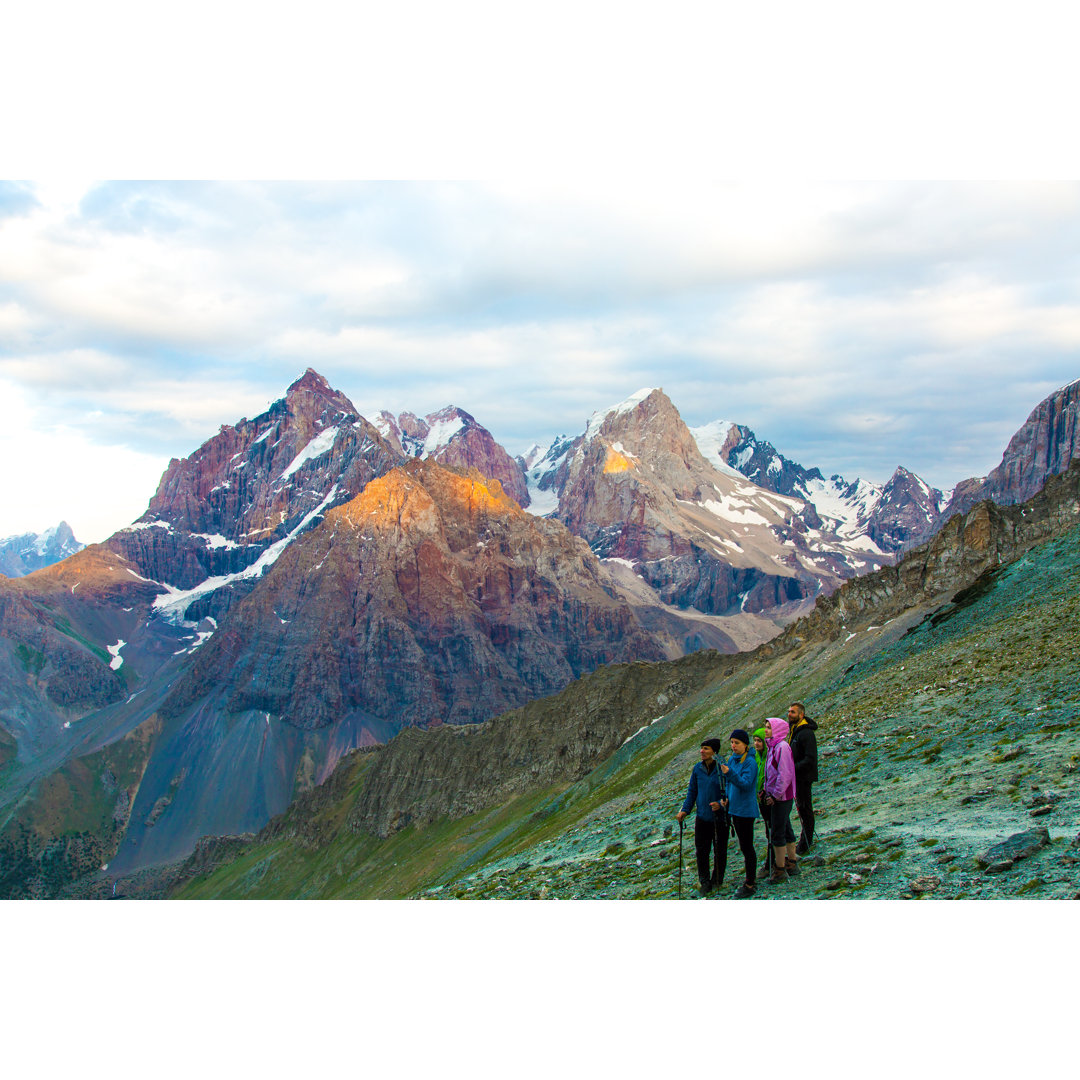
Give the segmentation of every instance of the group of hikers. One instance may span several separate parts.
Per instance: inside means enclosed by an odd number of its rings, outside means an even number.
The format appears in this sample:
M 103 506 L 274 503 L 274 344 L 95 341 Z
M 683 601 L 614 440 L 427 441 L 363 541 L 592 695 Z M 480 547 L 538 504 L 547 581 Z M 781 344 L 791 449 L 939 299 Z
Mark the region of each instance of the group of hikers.
M 676 816 L 682 830 L 683 819 L 696 807 L 694 835 L 700 894 L 704 896 L 723 885 L 726 869 L 729 832 L 737 837 L 745 866 L 745 879 L 734 894 L 737 900 L 754 896 L 759 880 L 775 886 L 800 873 L 799 860 L 812 847 L 815 821 L 812 799 L 812 784 L 818 779 L 816 722 L 806 716 L 803 702 L 793 702 L 788 709 L 786 719 L 771 717 L 750 736 L 745 729 L 735 729 L 730 735 L 730 757 L 720 761 L 721 739 L 711 737 L 701 743 L 701 761 L 693 767 L 685 802 Z M 764 821 L 767 848 L 760 873 L 754 843 L 754 822 L 760 816 Z M 797 842 L 790 818 L 794 806 L 800 820 L 801 834 Z

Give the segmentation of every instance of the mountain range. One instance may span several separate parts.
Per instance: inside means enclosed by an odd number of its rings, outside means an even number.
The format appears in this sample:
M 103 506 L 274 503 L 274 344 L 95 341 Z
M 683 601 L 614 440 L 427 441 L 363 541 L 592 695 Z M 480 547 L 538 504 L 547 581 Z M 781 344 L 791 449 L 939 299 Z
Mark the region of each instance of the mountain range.
M 1042 403 L 1011 443 L 996 472 L 941 493 L 901 468 L 883 489 L 796 467 L 740 426 L 721 422 L 690 431 L 662 390 L 649 389 L 593 416 L 581 434 L 513 460 L 469 414 L 452 406 L 426 417 L 380 414 L 373 423 L 310 368 L 264 415 L 226 426 L 188 458 L 171 461 L 144 516 L 106 541 L 24 577 L 0 580 L 0 829 L 26 827 L 22 809 L 36 801 L 67 808 L 36 837 L 86 833 L 86 855 L 120 874 L 182 858 L 204 835 L 252 832 L 329 778 L 351 750 L 384 744 L 403 729 L 469 726 L 558 693 L 608 664 L 669 662 L 702 649 L 728 655 L 755 648 L 860 575 L 888 569 L 901 552 L 948 520 L 950 506 L 987 491 L 1004 503 L 1068 465 L 1076 446 L 1076 382 Z
M 67 558 L 86 546 L 76 540 L 70 526 L 63 520 L 58 525 L 41 533 L 29 533 L 0 539 L 0 575 L 8 577 L 21 577 Z

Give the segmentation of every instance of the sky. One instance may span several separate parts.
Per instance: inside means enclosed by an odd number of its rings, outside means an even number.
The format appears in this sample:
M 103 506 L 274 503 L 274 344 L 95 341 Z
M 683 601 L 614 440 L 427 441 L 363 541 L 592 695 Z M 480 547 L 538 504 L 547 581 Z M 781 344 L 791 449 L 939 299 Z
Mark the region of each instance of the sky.
M 370 416 L 382 409 L 423 414 L 453 403 L 472 413 L 512 454 L 583 429 L 590 414 L 647 387 L 662 387 L 691 427 L 721 418 L 745 424 L 801 465 L 883 483 L 901 463 L 941 488 L 996 466 L 1009 438 L 1042 398 L 1080 375 L 1080 184 L 1070 181 L 673 182 L 647 179 L 615 185 L 591 181 L 5 182 L 0 186 L 0 390 L 7 405 L 0 455 L 25 466 L 7 473 L 0 509 L 0 536 L 44 528 L 66 518 L 84 542 L 100 540 L 142 513 L 169 458 L 187 456 L 223 425 L 259 414 L 310 366 Z

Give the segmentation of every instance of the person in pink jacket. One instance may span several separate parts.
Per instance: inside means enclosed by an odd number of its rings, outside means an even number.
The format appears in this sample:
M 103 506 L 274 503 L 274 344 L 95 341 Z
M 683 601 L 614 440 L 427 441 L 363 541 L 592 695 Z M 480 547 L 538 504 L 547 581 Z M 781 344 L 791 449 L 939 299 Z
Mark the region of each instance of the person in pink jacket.
M 769 718 L 765 725 L 766 743 L 768 747 L 764 788 L 765 799 L 770 815 L 770 835 L 775 857 L 774 869 L 768 880 L 770 884 L 778 884 L 799 873 L 798 861 L 795 854 L 796 840 L 790 821 L 790 815 L 796 792 L 796 780 L 792 751 L 786 739 L 789 729 L 788 721 L 778 718 Z

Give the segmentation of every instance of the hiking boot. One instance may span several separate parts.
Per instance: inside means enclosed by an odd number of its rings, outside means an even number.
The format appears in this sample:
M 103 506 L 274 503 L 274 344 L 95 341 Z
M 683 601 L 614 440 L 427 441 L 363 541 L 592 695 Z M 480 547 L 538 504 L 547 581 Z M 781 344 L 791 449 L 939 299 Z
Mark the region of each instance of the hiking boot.
M 802 836 L 796 846 L 796 856 L 804 856 L 810 849 L 810 845 L 804 836 Z
M 786 870 L 781 868 L 774 868 L 768 880 L 768 883 L 773 885 L 783 883 L 788 881 L 789 876 Z
M 756 890 L 753 884 L 745 882 L 735 891 L 734 898 L 738 900 L 749 898 L 755 894 Z
M 704 896 L 709 894 L 712 890 L 713 886 L 711 882 L 706 881 L 704 882 L 699 882 L 699 893 Z
M 757 880 L 764 881 L 768 879 L 773 869 L 772 864 L 767 860 L 762 863 L 762 864 L 757 874 Z
M 798 863 L 796 859 L 787 858 L 785 861 L 785 869 L 787 874 L 792 877 L 797 876 L 801 873 Z

